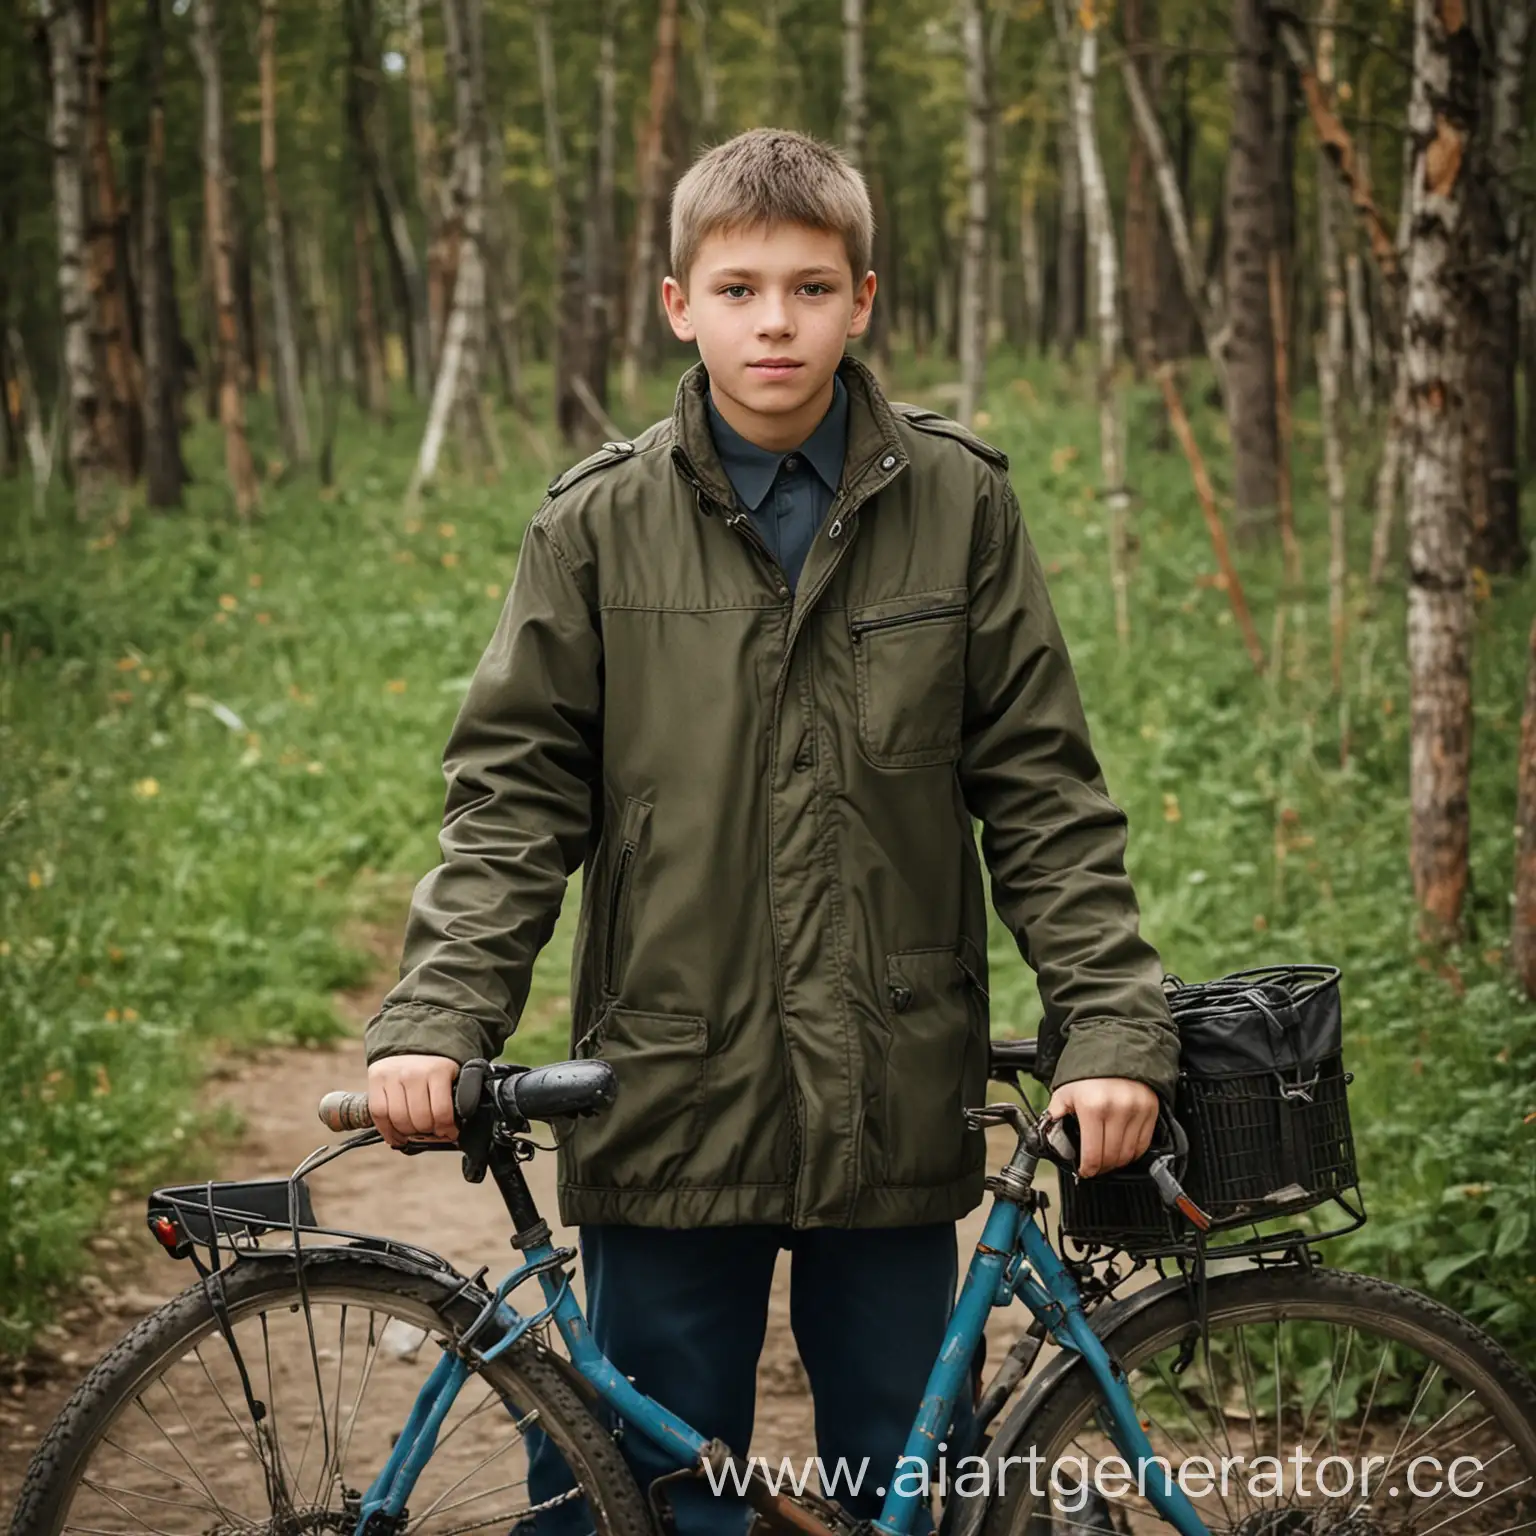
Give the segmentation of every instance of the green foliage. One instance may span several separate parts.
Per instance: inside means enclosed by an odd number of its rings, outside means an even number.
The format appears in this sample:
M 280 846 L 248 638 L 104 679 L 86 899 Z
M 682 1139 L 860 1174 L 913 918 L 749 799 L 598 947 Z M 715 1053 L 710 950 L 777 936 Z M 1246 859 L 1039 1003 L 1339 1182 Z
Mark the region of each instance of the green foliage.
M 336 937 L 359 918 L 398 925 L 410 883 L 435 861 L 442 746 L 468 676 L 491 630 L 549 468 L 521 462 L 496 486 L 449 480 L 413 524 L 399 510 L 419 424 L 407 414 L 387 438 L 346 419 L 334 498 L 305 478 L 266 486 L 260 519 L 243 529 L 228 512 L 215 430 L 189 438 L 196 480 L 186 512 L 155 516 L 133 503 L 111 533 L 75 527 L 61 497 L 39 523 L 24 482 L 0 492 L 0 1052 L 10 1071 L 0 1122 L 0 1349 L 20 1347 L 73 1267 L 109 1186 L 141 1189 L 165 1167 L 205 1173 L 195 1086 L 210 1041 L 319 1040 L 337 1031 L 330 991 L 359 982 L 370 962 Z M 1407 871 L 1407 705 L 1401 593 L 1389 590 L 1376 613 L 1353 581 L 1346 708 L 1329 694 L 1320 454 L 1307 400 L 1300 403 L 1296 469 L 1307 600 L 1288 611 L 1282 665 L 1271 681 L 1256 677 L 1239 643 L 1178 449 L 1158 446 L 1159 410 L 1148 390 L 1128 397 L 1138 557 L 1132 592 L 1134 646 L 1115 644 L 1089 378 L 997 360 L 985 434 L 1004 447 L 1069 640 L 1111 792 L 1126 809 L 1145 927 L 1170 969 L 1192 980 L 1271 961 L 1326 960 L 1342 966 L 1352 1102 L 1372 1222 L 1332 1257 L 1433 1290 L 1521 1348 L 1536 1341 L 1530 1209 L 1536 1196 L 1536 1010 L 1519 999 L 1500 963 L 1509 920 L 1514 780 L 1528 595 L 1514 584 L 1477 605 L 1473 875 L 1467 946 L 1446 956 L 1417 952 Z M 564 1055 L 573 892 L 509 1055 L 530 1062 Z M 1003 933 L 993 942 L 995 1026 L 1025 1033 L 1039 1017 L 1032 979 Z M 1275 552 L 1237 552 L 1266 648 L 1280 584 Z M 949 375 L 943 360 L 900 361 L 893 393 L 912 400 Z M 1224 468 L 1223 427 L 1185 390 L 1215 474 Z M 1351 567 L 1363 568 L 1370 518 L 1353 500 Z M 667 410 L 671 381 L 657 380 L 630 431 Z M 264 401 L 254 400 L 253 435 L 270 439 Z

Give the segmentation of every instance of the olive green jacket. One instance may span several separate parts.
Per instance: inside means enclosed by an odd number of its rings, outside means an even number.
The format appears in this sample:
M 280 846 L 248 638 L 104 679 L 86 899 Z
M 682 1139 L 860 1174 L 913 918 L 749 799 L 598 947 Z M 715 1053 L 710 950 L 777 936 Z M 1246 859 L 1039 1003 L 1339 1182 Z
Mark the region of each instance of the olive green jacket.
M 584 869 L 572 986 L 572 1053 L 610 1061 L 621 1089 L 612 1108 L 569 1125 L 559 1156 L 559 1214 L 567 1224 L 877 1226 L 956 1220 L 983 1197 L 983 1135 L 964 1129 L 960 1110 L 987 1097 L 986 901 L 972 818 L 979 818 L 994 903 L 1037 975 L 1045 1013 L 1040 1074 L 1053 1082 L 1116 1074 L 1171 1091 L 1178 1044 L 1123 862 L 1126 819 L 1106 795 L 1066 651 L 1001 453 L 935 412 L 888 403 L 862 363 L 842 361 L 850 405 L 844 476 L 793 595 L 738 505 L 708 432 L 703 365 L 682 377 L 672 415 L 629 443 L 612 443 L 556 480 L 527 530 L 512 590 L 447 744 L 443 863 L 420 882 L 411 906 L 401 978 L 366 1031 L 368 1061 L 407 1052 L 494 1057 L 517 1022 L 571 873 Z

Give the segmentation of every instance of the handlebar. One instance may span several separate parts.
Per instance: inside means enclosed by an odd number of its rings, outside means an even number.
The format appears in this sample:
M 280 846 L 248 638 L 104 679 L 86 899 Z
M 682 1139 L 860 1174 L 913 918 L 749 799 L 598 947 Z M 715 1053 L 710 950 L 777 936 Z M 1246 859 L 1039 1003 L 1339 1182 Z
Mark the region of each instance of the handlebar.
M 325 1094 L 320 1102 L 318 1111 L 321 1122 L 334 1132 L 340 1132 L 372 1128 L 373 1121 L 366 1093 L 337 1090 Z

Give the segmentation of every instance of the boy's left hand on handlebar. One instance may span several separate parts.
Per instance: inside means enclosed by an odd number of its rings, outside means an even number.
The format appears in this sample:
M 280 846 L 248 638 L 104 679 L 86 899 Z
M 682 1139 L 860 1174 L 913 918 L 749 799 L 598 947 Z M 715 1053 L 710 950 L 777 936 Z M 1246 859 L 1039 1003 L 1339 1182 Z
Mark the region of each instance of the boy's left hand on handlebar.
M 1077 1119 L 1079 1147 L 1078 1173 L 1086 1177 L 1119 1168 L 1141 1156 L 1150 1146 L 1158 1119 L 1159 1099 L 1154 1089 L 1131 1079 L 1109 1077 L 1078 1080 L 1054 1089 L 1045 1114 L 1053 1120 L 1072 1115 Z

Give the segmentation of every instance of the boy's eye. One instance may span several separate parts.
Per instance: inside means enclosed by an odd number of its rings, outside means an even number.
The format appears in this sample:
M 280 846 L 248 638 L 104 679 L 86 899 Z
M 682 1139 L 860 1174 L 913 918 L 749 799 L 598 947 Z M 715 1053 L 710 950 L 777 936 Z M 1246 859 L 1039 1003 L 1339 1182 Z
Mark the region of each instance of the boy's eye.
M 801 286 L 805 289 L 809 290 L 813 289 L 820 290 L 820 293 L 826 293 L 831 291 L 830 285 L 824 283 L 814 282 L 810 282 Z M 813 296 L 820 296 L 819 292 L 818 294 Z
M 749 291 L 745 285 L 741 284 L 733 284 L 725 287 L 721 291 L 725 296 L 734 298 L 743 295 Z

